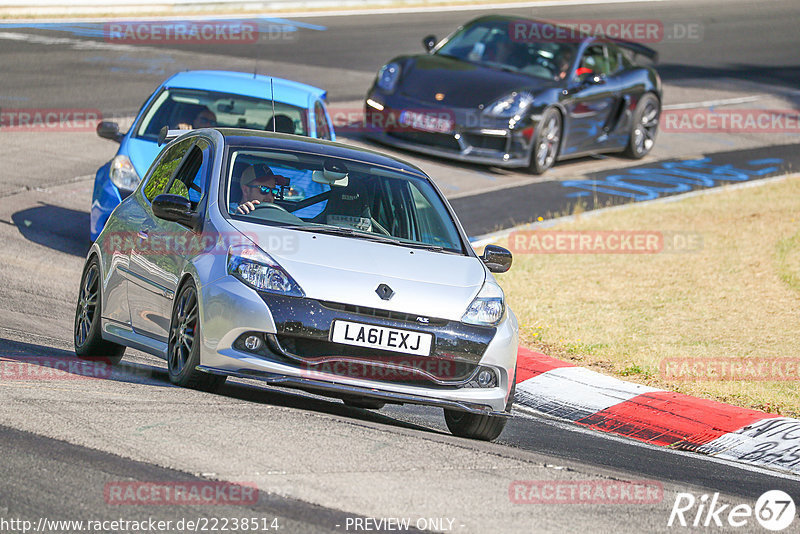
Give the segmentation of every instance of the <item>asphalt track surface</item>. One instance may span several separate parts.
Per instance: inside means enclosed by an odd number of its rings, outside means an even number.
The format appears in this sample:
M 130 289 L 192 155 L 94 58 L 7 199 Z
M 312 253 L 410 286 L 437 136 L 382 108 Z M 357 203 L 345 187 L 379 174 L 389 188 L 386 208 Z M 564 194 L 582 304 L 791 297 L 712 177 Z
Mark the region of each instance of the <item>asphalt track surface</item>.
M 178 518 L 192 515 L 280 517 L 285 532 L 345 531 L 342 521 L 354 516 L 421 515 L 456 516 L 462 532 L 509 532 L 594 530 L 601 532 L 665 531 L 675 491 L 720 492 L 731 502 L 752 502 L 767 489 L 782 489 L 800 502 L 799 479 L 601 435 L 540 417 L 518 414 L 495 444 L 475 443 L 448 436 L 438 409 L 391 406 L 377 413 L 348 408 L 335 401 L 247 382 L 230 382 L 217 396 L 171 388 L 161 361 L 130 350 L 126 366 L 109 380 L 57 384 L 29 382 L 3 383 L 0 413 L 0 517 L 99 519 L 123 516 Z M 320 28 L 300 28 L 296 40 L 262 47 L 218 45 L 114 51 L 104 49 L 102 39 L 59 30 L 36 28 L 0 28 L 4 32 L 34 37 L 0 39 L 0 107 L 96 107 L 108 115 L 129 116 L 169 71 L 202 66 L 264 71 L 329 88 L 332 102 L 361 99 L 377 68 L 393 55 L 421 50 L 419 40 L 430 32 L 441 36 L 480 12 L 438 13 L 297 19 Z M 4 164 L 0 184 L 0 230 L 5 251 L 0 266 L 0 349 L 4 358 L 21 362 L 33 356 L 70 360 L 71 313 L 86 244 L 90 174 L 114 153 L 110 143 L 87 136 L 59 137 L 4 133 L 0 155 Z M 572 8 L 541 8 L 535 14 L 553 18 L 632 18 L 704 22 L 703 44 L 658 43 L 664 82 L 730 79 L 795 90 L 800 76 L 796 2 L 755 3 L 707 1 L 592 6 L 579 14 Z M 257 480 L 262 488 L 273 484 L 275 474 L 252 471 L 273 457 L 291 483 L 266 492 L 253 509 L 154 507 L 121 510 L 102 501 L 102 485 L 113 480 Z M 512 479 L 650 479 L 664 483 L 665 501 L 653 507 L 587 505 L 559 506 L 511 505 L 503 493 Z M 506 199 L 513 222 L 570 208 L 562 185 L 545 182 L 523 185 L 525 196 L 512 189 L 492 193 Z M 454 198 L 455 205 L 472 235 L 509 223 L 492 215 L 483 195 Z M 725 162 L 779 157 L 790 166 L 797 151 L 788 147 L 760 148 L 752 155 L 733 150 Z M 148 422 L 164 431 L 156 437 L 147 434 Z M 608 171 L 590 171 L 599 180 Z M 617 196 L 599 201 L 631 201 Z M 533 7 L 509 12 L 531 14 Z

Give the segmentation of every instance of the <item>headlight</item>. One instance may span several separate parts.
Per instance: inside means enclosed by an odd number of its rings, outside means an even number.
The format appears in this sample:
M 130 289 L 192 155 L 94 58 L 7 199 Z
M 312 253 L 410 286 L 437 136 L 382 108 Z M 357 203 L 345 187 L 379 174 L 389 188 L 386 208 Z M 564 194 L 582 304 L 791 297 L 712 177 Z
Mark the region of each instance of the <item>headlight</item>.
M 534 96 L 528 92 L 513 93 L 492 103 L 486 107 L 484 113 L 491 116 L 505 118 L 520 115 L 534 102 Z
M 394 91 L 400 76 L 400 64 L 393 62 L 391 62 L 381 68 L 378 74 L 377 86 L 384 91 L 390 92 Z
M 228 273 L 238 278 L 245 283 L 257 290 L 297 297 L 305 297 L 304 293 L 295 280 L 273 259 L 254 245 L 234 245 L 229 248 L 227 259 L 227 269 Z
M 462 318 L 462 322 L 470 324 L 486 326 L 494 326 L 502 319 L 504 312 L 504 295 L 502 289 L 496 284 L 486 282 L 479 293 L 470 305 Z
M 109 174 L 111 182 L 121 190 L 130 191 L 135 190 L 141 180 L 130 160 L 126 155 L 117 155 L 111 162 Z

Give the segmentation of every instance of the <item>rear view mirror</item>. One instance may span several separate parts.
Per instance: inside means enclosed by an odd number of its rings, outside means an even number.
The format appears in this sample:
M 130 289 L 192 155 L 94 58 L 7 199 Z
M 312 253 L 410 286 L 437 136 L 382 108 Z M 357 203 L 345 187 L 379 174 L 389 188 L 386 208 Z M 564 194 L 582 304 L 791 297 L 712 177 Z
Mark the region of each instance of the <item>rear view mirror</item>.
M 429 35 L 422 40 L 423 45 L 426 51 L 426 52 L 430 52 L 436 45 L 437 41 L 437 39 L 435 35 Z
M 481 258 L 491 272 L 496 273 L 503 273 L 508 271 L 512 264 L 512 255 L 510 251 L 504 248 L 494 245 L 487 245 Z
M 217 112 L 228 114 L 243 115 L 245 114 L 245 108 L 232 99 L 229 101 L 221 101 L 216 105 Z
M 103 121 L 98 124 L 96 128 L 96 132 L 99 137 L 111 140 L 120 143 L 124 135 L 120 133 L 118 124 L 115 122 Z
M 324 161 L 322 170 L 314 170 L 312 173 L 312 180 L 316 183 L 332 186 L 346 187 L 349 182 L 348 170 L 344 163 L 330 158 Z

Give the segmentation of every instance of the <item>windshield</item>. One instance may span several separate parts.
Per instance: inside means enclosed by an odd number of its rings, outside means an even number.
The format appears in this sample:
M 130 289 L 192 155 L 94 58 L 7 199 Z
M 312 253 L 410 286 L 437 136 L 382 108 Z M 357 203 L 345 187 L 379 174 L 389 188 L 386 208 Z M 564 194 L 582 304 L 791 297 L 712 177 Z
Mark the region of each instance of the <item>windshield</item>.
M 528 32 L 521 35 L 517 32 L 511 35 L 512 23 L 508 21 L 477 22 L 462 29 L 456 33 L 443 45 L 437 50 L 436 54 L 470 62 L 550 80 L 561 80 L 567 76 L 575 56 L 578 44 L 571 42 L 562 42 L 537 38 L 535 32 Z
M 137 137 L 156 140 L 159 132 L 164 125 L 168 125 L 170 129 L 191 129 L 207 127 L 230 127 L 272 131 L 274 122 L 276 132 L 308 135 L 307 113 L 305 109 L 275 101 L 273 113 L 273 102 L 269 99 L 259 99 L 224 93 L 185 89 L 167 89 L 158 95 L 145 114 L 137 131 Z
M 426 248 L 464 254 L 464 246 L 456 226 L 438 193 L 426 180 L 354 160 L 346 160 L 304 153 L 242 149 L 230 150 L 225 192 L 229 214 L 235 218 L 262 224 L 288 226 L 300 230 L 341 235 L 354 238 L 375 240 L 397 245 Z

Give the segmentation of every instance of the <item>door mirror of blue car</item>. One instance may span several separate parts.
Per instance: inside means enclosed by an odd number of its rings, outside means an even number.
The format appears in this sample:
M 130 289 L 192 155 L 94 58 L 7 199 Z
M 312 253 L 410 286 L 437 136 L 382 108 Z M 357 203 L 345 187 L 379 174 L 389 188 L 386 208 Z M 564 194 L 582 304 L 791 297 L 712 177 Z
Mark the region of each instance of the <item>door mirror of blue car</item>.
M 487 245 L 481 258 L 491 272 L 496 273 L 503 273 L 508 271 L 512 264 L 512 255 L 510 251 L 502 247 L 494 245 Z
M 437 42 L 437 39 L 435 35 L 429 35 L 422 40 L 423 45 L 426 51 L 429 52 L 434 48 Z
M 152 211 L 155 216 L 164 220 L 176 222 L 189 228 L 194 229 L 197 219 L 197 214 L 192 211 L 191 201 L 187 198 L 183 196 L 174 194 L 160 194 L 153 199 L 152 206 Z
M 123 137 L 123 133 L 120 133 L 118 124 L 114 122 L 106 121 L 102 121 L 97 125 L 96 132 L 99 137 L 111 140 L 120 143 Z

